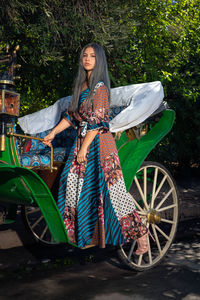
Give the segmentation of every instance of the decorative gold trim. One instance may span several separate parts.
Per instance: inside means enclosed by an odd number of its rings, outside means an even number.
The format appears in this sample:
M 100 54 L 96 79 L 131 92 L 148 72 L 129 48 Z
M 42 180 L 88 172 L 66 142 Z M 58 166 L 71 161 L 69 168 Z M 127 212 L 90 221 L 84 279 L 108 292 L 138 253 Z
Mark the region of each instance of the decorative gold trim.
M 9 137 L 10 141 L 10 146 L 13 159 L 15 167 L 16 166 L 17 166 L 15 157 L 13 147 L 12 141 L 12 137 L 11 136 Z
M 0 84 L 8 84 L 15 85 L 14 81 L 8 80 L 0 80 Z
M 8 132 L 8 136 L 9 134 L 10 138 L 13 137 L 19 137 L 23 138 L 32 139 L 43 141 L 45 139 L 41 138 L 35 137 L 23 135 L 21 134 L 17 134 L 12 131 L 14 130 L 12 130 Z M 52 170 L 57 170 L 58 168 L 53 166 L 53 148 L 51 145 L 50 150 L 51 148 L 50 161 L 50 167 L 47 167 L 48 170 L 49 168 L 52 173 L 54 171 Z M 18 159 L 18 156 L 17 157 Z
M 12 52 L 15 53 L 16 53 L 16 50 L 17 52 L 20 48 L 20 46 L 18 45 L 14 48 L 16 49 Z
M 13 67 L 15 68 L 21 68 L 21 66 L 22 65 L 18 64 Z
M 161 216 L 160 213 L 159 213 L 155 210 L 150 210 L 147 215 L 148 222 L 152 224 L 159 224 L 161 220 Z
M 53 147 L 51 144 L 50 150 L 51 148 L 50 162 L 50 170 L 52 174 L 53 171 L 53 167 L 54 169 L 53 164 Z
M 0 164 L 1 163 L 9 165 L 9 163 L 4 161 L 0 160 Z
M 45 139 L 42 138 L 34 137 L 21 134 L 17 134 L 12 131 L 10 131 L 9 130 L 8 135 L 18 137 L 30 139 L 33 139 L 42 141 Z
M 27 186 L 23 179 L 20 177 L 20 180 L 27 191 L 31 193 L 31 191 Z
M 58 167 L 53 167 L 52 171 L 51 168 L 48 166 L 23 166 L 27 169 L 36 170 L 50 170 L 52 172 L 58 170 Z
M 4 58 L 6 59 L 1 59 L 0 61 L 0 65 L 2 63 L 6 63 L 10 61 L 10 59 L 8 58 Z
M 5 110 L 5 90 L 2 90 L 2 112 L 6 111 Z
M 87 246 L 80 248 L 84 250 L 89 248 L 97 246 L 98 245 L 92 244 L 88 245 L 85 245 Z
M 16 143 L 13 137 L 13 142 L 15 150 L 16 156 L 17 156 L 18 164 L 21 166 L 19 157 L 18 152 L 16 145 Z
M 6 136 L 5 135 L 1 135 L 0 138 L 0 151 L 5 151 L 6 149 Z
M 129 141 L 130 141 L 136 138 L 135 132 L 134 132 L 132 128 L 130 128 L 125 131 Z

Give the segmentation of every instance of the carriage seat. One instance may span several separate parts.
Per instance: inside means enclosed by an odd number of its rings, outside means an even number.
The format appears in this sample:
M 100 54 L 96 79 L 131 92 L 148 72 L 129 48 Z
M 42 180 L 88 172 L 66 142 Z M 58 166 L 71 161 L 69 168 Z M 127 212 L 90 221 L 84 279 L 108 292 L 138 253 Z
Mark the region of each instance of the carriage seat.
M 23 152 L 20 156 L 20 164 L 25 167 L 45 167 L 49 166 L 50 162 L 51 151 L 49 147 L 44 145 L 41 141 L 32 139 L 28 139 L 25 144 L 23 148 Z M 65 162 L 67 159 L 74 141 L 76 134 L 76 130 L 71 127 L 56 135 L 56 136 L 52 143 L 54 149 L 53 154 L 54 162 Z M 110 110 L 109 115 L 110 121 L 123 110 L 126 106 L 121 106 L 119 107 L 114 107 Z M 51 131 L 51 129 L 35 134 L 31 135 L 35 137 L 43 138 Z
M 22 166 L 27 167 L 45 167 L 49 166 L 50 162 L 51 151 L 49 147 L 44 145 L 41 141 L 37 140 L 29 139 L 25 144 L 23 153 L 20 156 L 20 162 Z M 70 127 L 57 135 L 52 143 L 54 149 L 53 154 L 54 162 L 65 162 L 67 159 L 74 141 L 76 134 L 76 130 Z M 127 106 L 114 106 L 110 108 L 109 115 L 109 119 L 110 121 L 122 112 Z M 149 117 L 151 117 L 157 114 L 168 107 L 166 102 L 162 102 L 158 109 Z M 33 135 L 32 136 L 43 138 L 52 130 L 46 130 L 46 131 Z
M 25 144 L 23 148 L 23 152 L 20 156 L 20 162 L 22 166 L 27 167 L 46 167 L 50 165 L 50 160 L 51 152 L 49 147 L 45 145 L 39 140 L 28 139 Z M 63 162 L 67 160 L 69 154 L 75 138 L 76 134 L 76 130 L 72 128 L 68 128 L 62 132 L 57 135 L 56 136 L 52 143 L 54 149 L 53 154 L 54 162 Z M 52 130 L 48 130 L 34 135 L 32 135 L 36 137 L 43 138 Z
M 113 119 L 119 114 L 126 108 L 128 107 L 126 106 L 112 106 L 111 108 L 110 106 L 109 113 L 109 121 L 111 121 Z

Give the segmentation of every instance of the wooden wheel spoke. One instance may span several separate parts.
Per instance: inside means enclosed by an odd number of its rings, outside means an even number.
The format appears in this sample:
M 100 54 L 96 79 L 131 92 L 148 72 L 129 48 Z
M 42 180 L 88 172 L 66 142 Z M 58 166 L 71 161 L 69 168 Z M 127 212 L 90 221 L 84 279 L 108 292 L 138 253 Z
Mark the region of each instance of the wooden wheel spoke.
M 154 201 L 161 189 L 168 175 L 166 173 L 159 185 L 154 195 L 154 199 L 152 196 L 152 201 Z
M 162 255 L 162 252 L 160 244 L 157 233 L 155 227 L 154 223 L 153 225 L 152 223 L 152 227 L 154 235 L 158 250 L 159 250 L 160 255 Z
M 158 210 L 163 204 L 172 192 L 173 192 L 174 188 L 173 186 L 164 197 L 161 201 L 156 207 L 155 210 Z
M 43 219 L 43 215 L 42 214 L 38 220 L 37 218 L 37 221 L 33 224 L 31 226 L 33 230 L 37 224 Z
M 131 268 L 140 271 L 149 269 L 159 263 L 165 255 L 173 241 L 177 229 L 178 213 L 178 208 L 179 206 L 176 187 L 170 173 L 161 164 L 152 162 L 144 162 L 135 175 L 131 188 L 131 196 L 135 205 L 138 209 L 138 213 L 142 221 L 151 232 L 153 241 L 150 240 L 151 238 L 149 234 L 148 241 L 149 248 L 146 254 L 137 256 L 135 253 L 135 243 L 130 244 L 126 247 L 122 245 L 122 251 L 120 251 L 120 256 L 125 264 Z
M 146 209 L 147 210 L 148 210 L 148 206 L 146 201 L 145 196 L 142 190 L 139 182 L 136 176 L 135 175 L 134 179 L 139 192 L 142 198 L 144 205 Z
M 144 178 L 143 185 L 144 195 L 145 207 L 147 208 L 148 207 L 147 200 L 147 168 L 144 168 Z
M 40 242 L 45 245 L 52 245 L 56 244 L 49 230 L 48 224 L 47 224 L 43 215 L 39 207 L 37 206 L 23 206 L 22 209 L 22 214 L 24 221 L 28 227 L 34 238 Z
M 143 255 L 142 254 L 140 255 L 139 256 L 137 265 L 140 266 L 141 266 L 142 258 Z
M 40 237 L 42 240 L 44 236 L 47 231 L 48 227 L 48 225 L 46 225 Z
M 173 204 L 159 209 L 157 211 L 159 212 L 171 209 L 177 206 L 176 204 Z
M 134 250 L 136 243 L 135 239 L 132 243 L 131 248 L 128 254 L 128 259 L 130 260 Z
M 149 235 L 148 237 L 148 241 L 149 249 L 148 251 L 149 263 L 152 264 L 152 256 L 150 243 L 149 239 Z
M 152 193 L 151 204 L 150 203 L 152 209 L 154 207 L 155 193 L 157 181 L 158 172 L 158 168 L 159 167 L 155 168 L 154 176 L 153 185 Z
M 142 208 L 134 198 L 130 193 L 129 194 L 132 199 L 132 200 L 134 203 L 136 207 L 140 212 L 145 214 L 144 210 Z
M 168 219 L 161 218 L 161 222 L 163 222 L 171 224 L 175 224 L 175 222 L 171 220 L 166 220 Z
M 146 216 L 147 214 L 147 213 L 142 211 L 138 211 L 138 214 L 142 216 Z
M 161 230 L 159 226 L 155 224 L 155 228 L 157 229 L 157 232 L 158 230 L 161 234 L 162 235 L 168 240 L 170 240 L 169 236 L 168 236 Z
M 34 208 L 36 209 L 26 210 L 26 215 L 27 215 L 41 211 L 40 210 L 40 208 Z

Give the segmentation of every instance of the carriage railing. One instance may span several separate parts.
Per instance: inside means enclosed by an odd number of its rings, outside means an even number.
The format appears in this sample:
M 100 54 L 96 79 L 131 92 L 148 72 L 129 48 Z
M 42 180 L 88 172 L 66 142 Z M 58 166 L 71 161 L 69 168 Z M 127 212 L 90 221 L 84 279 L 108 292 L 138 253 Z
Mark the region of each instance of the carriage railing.
M 142 136 L 146 135 L 150 129 L 154 126 L 155 123 L 159 122 L 160 118 L 162 115 L 162 111 L 167 108 L 167 104 L 166 103 L 162 103 L 158 109 L 149 117 L 144 121 L 142 123 L 128 129 L 124 130 L 128 138 L 128 141 L 135 139 L 139 140 Z M 48 165 L 44 166 L 41 165 L 37 166 L 29 166 L 26 168 L 37 169 L 46 169 L 51 171 L 52 172 L 58 169 L 57 165 L 63 164 L 65 162 L 57 162 L 54 158 L 54 148 L 52 145 L 50 148 L 50 161 Z M 37 140 L 43 142 L 44 138 L 36 137 L 31 135 L 27 135 L 15 133 L 13 128 L 9 128 L 8 135 L 10 136 L 14 136 L 14 137 L 27 140 L 27 139 L 32 140 Z M 123 131 L 120 132 L 114 133 L 112 134 L 117 142 L 120 138 Z M 23 155 L 23 145 L 18 145 L 18 148 L 21 148 L 19 152 Z M 31 152 L 29 152 L 30 154 L 31 156 Z M 39 152 L 38 155 L 40 155 Z
M 43 142 L 44 140 L 44 139 L 36 137 L 24 135 L 22 134 L 18 134 L 13 131 L 15 130 L 10 130 L 8 133 L 9 136 L 19 137 L 20 138 L 31 139 L 38 140 Z M 53 171 L 58 169 L 56 168 L 58 167 L 54 166 L 53 155 L 53 147 L 51 144 L 50 149 L 51 152 L 50 157 L 50 166 L 46 168 L 50 169 L 51 172 L 53 172 Z

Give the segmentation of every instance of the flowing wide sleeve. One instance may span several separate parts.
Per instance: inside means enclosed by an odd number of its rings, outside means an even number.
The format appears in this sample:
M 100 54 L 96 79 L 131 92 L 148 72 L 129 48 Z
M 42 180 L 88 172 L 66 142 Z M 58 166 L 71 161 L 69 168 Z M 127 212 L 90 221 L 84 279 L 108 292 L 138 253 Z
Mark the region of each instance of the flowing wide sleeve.
M 77 126 L 78 124 L 75 116 L 74 113 L 67 110 L 68 111 L 66 111 L 62 113 L 62 118 L 66 119 L 70 124 L 73 128 L 77 128 Z
M 109 103 L 108 98 L 109 96 L 107 88 L 104 84 L 97 88 L 97 89 L 94 95 L 93 105 L 92 107 L 92 111 L 89 117 L 87 131 L 89 131 L 99 129 L 100 134 L 101 133 L 106 132 L 109 130 L 109 114 L 108 116 L 109 108 Z

